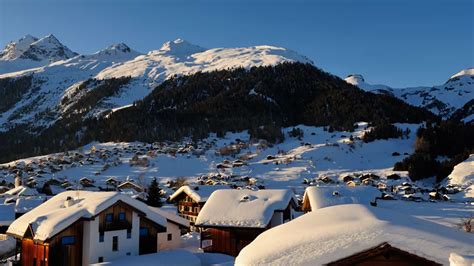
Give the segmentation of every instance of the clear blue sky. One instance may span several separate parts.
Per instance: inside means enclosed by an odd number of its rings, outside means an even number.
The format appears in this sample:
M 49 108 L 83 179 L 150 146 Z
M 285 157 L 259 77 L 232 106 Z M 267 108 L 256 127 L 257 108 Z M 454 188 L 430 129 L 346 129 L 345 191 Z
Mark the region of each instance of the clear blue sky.
M 60 0 L 0 0 L 0 45 L 3 46 L 11 40 L 15 40 L 28 33 L 39 37 L 51 33 L 73 50 L 80 53 L 91 53 L 112 43 L 125 42 L 134 49 L 143 52 L 159 48 L 164 41 L 182 38 L 207 48 L 245 46 L 267 44 L 287 47 L 311 58 L 318 67 L 342 77 L 352 73 L 362 73 L 369 83 L 384 83 L 392 86 L 429 85 L 441 84 L 451 75 L 464 68 L 474 67 L 474 0 L 445 0 L 423 1 L 407 0 L 311 1 L 266 1 L 250 0 L 190 1 L 88 0 L 84 1 Z

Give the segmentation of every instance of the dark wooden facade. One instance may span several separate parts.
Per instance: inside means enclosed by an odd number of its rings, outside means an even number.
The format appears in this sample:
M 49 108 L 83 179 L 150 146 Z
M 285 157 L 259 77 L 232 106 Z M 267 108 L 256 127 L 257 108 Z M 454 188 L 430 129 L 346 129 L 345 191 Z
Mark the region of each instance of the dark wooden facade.
M 435 262 L 408 252 L 402 250 L 394 247 L 386 243 L 382 243 L 382 244 L 373 248 L 356 254 L 340 260 L 326 264 L 332 266 L 347 266 L 351 265 L 366 266 L 412 266 L 429 266 L 442 265 Z
M 191 225 L 194 225 L 194 223 L 200 211 L 204 205 L 204 203 L 199 203 L 194 200 L 189 196 L 185 193 L 183 192 L 176 198 L 177 204 L 178 214 L 182 217 L 190 221 Z
M 98 217 L 99 221 L 99 232 L 119 230 L 132 229 L 132 217 L 134 208 L 125 203 L 121 201 L 119 201 L 114 204 L 100 213 L 96 218 Z M 107 221 L 107 215 L 112 215 L 112 221 Z M 125 219 L 121 220 L 120 214 L 125 214 Z
M 227 254 L 233 256 L 237 256 L 242 249 L 249 244 L 260 234 L 266 230 L 270 229 L 273 225 L 270 223 L 264 228 L 246 228 L 236 227 L 214 226 L 200 226 L 204 229 L 201 232 L 201 247 L 206 252 L 215 252 Z M 296 208 L 296 204 L 292 199 L 284 210 L 276 210 L 272 216 L 278 213 L 282 213 L 282 223 L 293 219 L 292 214 L 292 209 Z M 202 245 L 205 244 L 210 241 L 210 245 L 208 246 Z
M 141 217 L 140 222 L 140 230 L 141 230 L 139 238 L 139 255 L 154 253 L 158 252 L 157 251 L 157 234 L 162 232 L 166 232 L 166 228 L 159 225 L 144 217 Z M 144 231 L 145 228 L 146 234 L 141 233 Z
M 44 243 L 33 241 L 33 236 L 31 228 L 29 228 L 27 233 L 21 241 L 21 265 L 27 266 L 36 265 L 42 265 L 46 266 L 51 265 L 63 265 L 78 266 L 82 265 L 83 229 L 83 220 L 79 220 L 64 230 L 54 236 Z M 62 242 L 63 237 L 74 238 L 74 243 L 64 245 Z
M 205 252 L 211 252 L 222 253 L 227 254 L 233 256 L 237 256 L 242 249 L 249 244 L 260 234 L 265 231 L 265 229 L 243 228 L 209 228 L 201 232 L 201 241 L 211 240 L 213 244 L 208 247 L 203 247 Z

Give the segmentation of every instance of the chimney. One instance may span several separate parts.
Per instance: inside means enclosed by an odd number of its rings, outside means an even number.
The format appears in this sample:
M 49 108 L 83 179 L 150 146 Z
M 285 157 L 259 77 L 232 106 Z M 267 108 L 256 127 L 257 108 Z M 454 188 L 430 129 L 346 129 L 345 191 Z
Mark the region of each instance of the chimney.
M 65 201 L 64 203 L 64 207 L 67 208 L 73 205 L 74 205 L 75 202 L 74 201 L 72 197 L 68 196 Z

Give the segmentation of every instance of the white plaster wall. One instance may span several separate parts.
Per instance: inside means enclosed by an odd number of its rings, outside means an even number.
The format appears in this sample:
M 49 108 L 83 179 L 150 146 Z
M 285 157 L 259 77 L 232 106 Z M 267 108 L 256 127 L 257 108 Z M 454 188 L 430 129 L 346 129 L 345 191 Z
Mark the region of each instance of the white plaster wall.
M 181 233 L 179 228 L 176 224 L 168 222 L 167 223 L 167 231 L 162 233 L 158 233 L 157 242 L 158 240 L 158 251 L 163 250 L 178 248 L 180 246 L 181 240 Z M 168 242 L 168 234 L 172 234 L 172 240 Z
M 92 263 L 97 263 L 99 257 L 103 257 L 106 262 L 122 256 L 127 256 L 127 253 L 132 256 L 139 255 L 139 216 L 133 211 L 132 218 L 132 231 L 131 238 L 127 240 L 127 230 L 107 231 L 104 234 L 104 242 L 99 242 L 99 218 L 90 221 L 87 226 L 84 227 L 83 260 L 83 265 L 88 265 Z M 112 251 L 113 236 L 118 236 L 118 251 Z

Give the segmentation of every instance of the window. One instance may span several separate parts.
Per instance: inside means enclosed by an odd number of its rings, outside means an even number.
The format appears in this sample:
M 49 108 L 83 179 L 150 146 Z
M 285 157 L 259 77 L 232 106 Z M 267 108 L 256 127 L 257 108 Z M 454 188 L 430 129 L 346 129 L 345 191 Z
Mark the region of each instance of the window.
M 75 236 L 65 236 L 61 238 L 61 244 L 64 245 L 71 245 L 75 244 Z
M 172 235 L 170 232 L 167 236 L 168 241 L 171 241 L 172 239 Z
M 127 229 L 127 239 L 130 239 L 132 234 L 131 231 L 131 229 Z
M 126 254 L 127 256 L 131 256 L 131 252 L 127 252 Z
M 106 214 L 106 220 L 105 218 L 106 222 L 112 222 L 113 220 L 113 213 L 108 213 L 110 214 Z
M 104 258 L 101 256 L 102 257 L 98 257 L 98 263 L 100 263 L 104 262 Z
M 104 242 L 104 232 L 100 232 L 99 237 L 99 242 Z
M 148 228 L 145 227 L 141 227 L 140 230 L 140 236 L 147 236 L 148 234 Z
M 118 251 L 118 236 L 113 236 L 112 251 Z
M 121 212 L 120 214 L 119 212 L 119 219 L 120 221 L 124 221 L 126 218 L 125 212 Z

